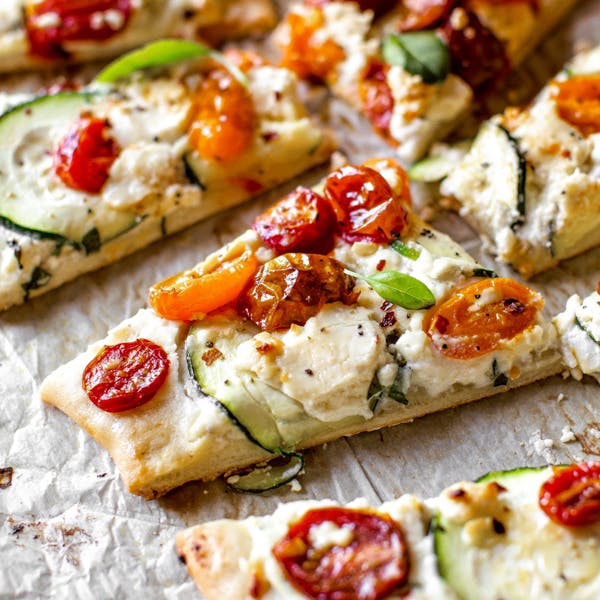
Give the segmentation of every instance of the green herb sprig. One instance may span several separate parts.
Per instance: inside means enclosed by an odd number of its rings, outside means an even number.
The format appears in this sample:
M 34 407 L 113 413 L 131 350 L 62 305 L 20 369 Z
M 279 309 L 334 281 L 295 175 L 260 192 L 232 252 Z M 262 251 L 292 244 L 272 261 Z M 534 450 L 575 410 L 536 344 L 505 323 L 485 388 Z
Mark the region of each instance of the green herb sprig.
M 412 310 L 416 310 L 428 308 L 434 305 L 436 300 L 432 292 L 424 283 L 410 275 L 390 270 L 385 270 L 369 276 L 365 276 L 346 269 L 345 273 L 364 281 L 370 285 L 376 293 L 380 295 L 383 299 L 403 308 Z

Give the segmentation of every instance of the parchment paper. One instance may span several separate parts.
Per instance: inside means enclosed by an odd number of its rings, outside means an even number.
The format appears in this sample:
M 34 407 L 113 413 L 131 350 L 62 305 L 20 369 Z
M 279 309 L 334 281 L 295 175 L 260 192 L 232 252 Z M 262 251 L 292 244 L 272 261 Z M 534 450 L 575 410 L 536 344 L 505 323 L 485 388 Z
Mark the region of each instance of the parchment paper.
M 144 306 L 149 285 L 194 263 L 244 229 L 266 205 L 298 184 L 298 180 L 269 195 L 169 238 L 121 262 L 0 315 L 0 469 L 0 556 L 0 598 L 189 598 L 200 597 L 174 553 L 173 535 L 181 528 L 209 519 L 266 514 L 283 501 L 328 497 L 344 502 L 361 495 L 374 502 L 390 499 L 406 491 L 431 496 L 455 480 L 473 478 L 491 470 L 600 457 L 600 387 L 589 378 L 581 382 L 557 377 L 468 406 L 422 418 L 412 423 L 343 440 L 306 452 L 306 474 L 300 478 L 301 490 L 295 493 L 288 487 L 263 495 L 244 495 L 230 492 L 221 481 L 206 485 L 190 483 L 156 501 L 147 502 L 126 492 L 107 453 L 59 411 L 41 405 L 37 388 L 45 376 L 105 334 L 106 330 Z M 600 0 L 582 2 L 578 10 L 510 82 L 508 96 L 512 102 L 530 98 L 537 88 L 582 42 L 600 42 Z M 549 315 L 561 310 L 570 293 L 589 294 L 600 278 L 600 250 L 593 251 L 568 262 L 532 281 L 546 296 Z M 352 160 L 391 153 L 363 122 L 338 102 L 330 102 L 326 117 L 339 131 L 342 148 Z M 491 257 L 481 253 L 476 236 L 454 215 L 443 215 L 434 223 L 460 241 L 486 265 L 495 266 Z M 310 185 L 323 171 L 306 175 L 299 180 Z M 577 441 L 562 444 L 560 438 L 571 430 Z M 1 88 L 15 87 L 15 79 L 5 78 Z

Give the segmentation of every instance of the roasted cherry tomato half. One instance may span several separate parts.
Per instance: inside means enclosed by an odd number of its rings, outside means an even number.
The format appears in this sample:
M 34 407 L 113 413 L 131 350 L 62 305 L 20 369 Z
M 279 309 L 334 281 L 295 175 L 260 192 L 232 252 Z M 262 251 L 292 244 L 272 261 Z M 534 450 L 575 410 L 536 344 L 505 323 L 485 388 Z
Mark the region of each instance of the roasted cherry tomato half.
M 316 315 L 324 304 L 339 301 L 348 304 L 355 302 L 357 295 L 353 290 L 355 283 L 354 278 L 344 273 L 344 266 L 338 261 L 330 257 L 314 254 L 288 253 L 271 260 L 263 265 L 253 279 L 248 288 L 240 298 L 238 305 L 239 312 L 262 329 L 268 331 L 287 328 L 293 324 L 303 325 L 311 317 Z
M 377 600 L 385 598 L 394 591 L 399 591 L 407 582 L 409 570 L 409 554 L 402 531 L 389 516 L 360 510 L 337 507 L 311 509 L 297 522 L 291 525 L 286 536 L 275 545 L 273 553 L 290 582 L 309 597 L 320 600 Z M 339 544 L 319 544 L 315 531 L 325 523 L 347 531 L 344 542 Z
M 553 476 L 541 486 L 539 496 L 539 505 L 550 519 L 560 525 L 571 527 L 585 526 L 600 523 L 600 462 L 579 463 L 565 468 L 555 466 Z
M 256 218 L 252 226 L 261 238 L 265 244 L 280 254 L 291 252 L 326 254 L 332 250 L 334 245 L 334 235 L 336 227 L 336 216 L 330 204 L 321 196 L 315 192 L 305 187 L 299 187 L 283 198 L 264 213 Z
M 169 369 L 169 359 L 163 348 L 144 338 L 104 347 L 86 367 L 82 377 L 82 385 L 90 400 L 99 408 L 108 412 L 120 412 L 140 406 L 153 398 L 166 380 Z
M 450 14 L 453 8 L 458 4 L 459 0 L 404 0 L 403 5 L 407 12 L 397 28 L 401 31 L 408 31 L 429 29 L 442 23 Z
M 292 12 L 284 19 L 288 34 L 285 41 L 281 46 L 282 56 L 281 65 L 293 71 L 301 78 L 309 79 L 325 80 L 336 67 L 345 57 L 345 51 L 331 39 L 323 39 L 318 33 L 322 32 L 324 21 L 323 13 L 318 7 L 301 15 Z
M 560 118 L 579 130 L 582 134 L 586 136 L 600 131 L 600 78 L 599 74 L 574 76 L 564 81 L 553 83 L 553 95 Z
M 504 42 L 497 38 L 491 29 L 485 26 L 473 11 L 464 10 L 465 22 L 463 27 L 457 29 L 451 18 L 440 28 L 440 35 L 447 45 L 450 55 L 451 71 L 463 79 L 477 92 L 481 94 L 490 92 L 507 73 L 511 69 Z
M 192 147 L 205 159 L 217 162 L 228 162 L 243 153 L 253 142 L 257 119 L 253 101 L 247 89 L 227 71 L 223 69 L 216 69 L 210 73 L 202 83 L 195 97 L 193 116 L 189 137 Z
M 189 321 L 203 318 L 206 314 L 235 302 L 248 284 L 259 268 L 260 264 L 255 255 L 249 250 L 237 257 L 222 263 L 215 269 L 205 273 L 192 270 L 186 271 L 161 281 L 150 288 L 149 295 L 149 303 L 155 311 L 164 318 L 171 320 Z
M 450 358 L 461 359 L 470 359 L 493 351 L 501 345 L 532 326 L 538 313 L 543 308 L 543 300 L 537 292 L 509 278 L 495 278 L 482 280 L 458 290 L 447 300 L 432 309 L 425 321 L 424 328 L 438 352 Z
M 371 123 L 376 132 L 385 137 L 389 135 L 389 129 L 394 107 L 394 100 L 391 89 L 387 82 L 387 74 L 389 66 L 376 61 L 372 61 L 360 81 L 359 86 L 359 94 L 364 113 Z M 389 139 L 390 143 L 398 144 L 395 140 Z
M 338 232 L 347 242 L 368 241 L 383 244 L 391 242 L 395 238 L 400 236 L 407 224 L 407 212 L 401 200 L 382 176 L 370 167 L 347 165 L 330 174 L 325 181 L 324 195 L 332 205 L 338 220 Z
M 46 59 L 60 59 L 69 58 L 69 53 L 62 47 L 65 42 L 106 40 L 125 30 L 133 9 L 132 0 L 43 0 L 39 2 L 28 0 L 25 10 L 25 22 L 31 54 Z
M 94 117 L 83 117 L 75 125 L 59 143 L 53 154 L 54 171 L 65 185 L 73 189 L 90 193 L 99 193 L 108 177 L 110 168 L 120 153 L 120 148 L 116 141 L 108 135 L 108 121 Z

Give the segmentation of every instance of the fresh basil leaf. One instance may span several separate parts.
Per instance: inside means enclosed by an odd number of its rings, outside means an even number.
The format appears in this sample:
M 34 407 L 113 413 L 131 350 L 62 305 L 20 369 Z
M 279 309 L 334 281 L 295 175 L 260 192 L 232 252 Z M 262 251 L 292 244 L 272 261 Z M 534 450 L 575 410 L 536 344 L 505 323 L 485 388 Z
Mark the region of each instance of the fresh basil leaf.
M 435 297 L 429 288 L 419 280 L 409 275 L 395 271 L 389 270 L 379 272 L 370 276 L 364 276 L 346 269 L 344 272 L 368 283 L 383 299 L 403 308 L 413 310 L 425 309 L 435 304 Z
M 207 57 L 217 61 L 230 71 L 233 76 L 243 85 L 247 85 L 247 80 L 244 74 L 234 65 L 227 61 L 222 54 L 202 44 L 186 40 L 172 39 L 164 39 L 149 44 L 125 54 L 111 63 L 100 72 L 95 79 L 95 82 L 106 83 L 113 83 L 121 79 L 129 77 L 135 72 L 149 68 L 164 66 L 188 59 Z
M 399 240 L 395 240 L 391 243 L 391 247 L 401 255 L 412 260 L 417 260 L 421 253 L 420 249 L 410 247 L 405 243 Z
M 445 80 L 450 71 L 450 54 L 447 46 L 434 31 L 417 31 L 398 34 L 392 33 L 383 42 L 382 52 L 385 62 L 391 65 L 399 66 L 411 74 L 421 76 L 425 83 L 432 84 Z

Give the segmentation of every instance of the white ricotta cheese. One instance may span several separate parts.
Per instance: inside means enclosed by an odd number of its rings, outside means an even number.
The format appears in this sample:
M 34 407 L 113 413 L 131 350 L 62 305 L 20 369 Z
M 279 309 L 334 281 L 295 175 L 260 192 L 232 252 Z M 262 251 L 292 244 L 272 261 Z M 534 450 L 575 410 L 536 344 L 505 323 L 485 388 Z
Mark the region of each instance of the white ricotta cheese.
M 580 380 L 584 374 L 590 375 L 600 381 L 600 295 L 596 291 L 583 300 L 577 295 L 573 295 L 568 299 L 565 310 L 554 318 L 553 322 L 557 329 L 561 342 L 561 348 L 565 364 L 569 369 L 573 377 Z

